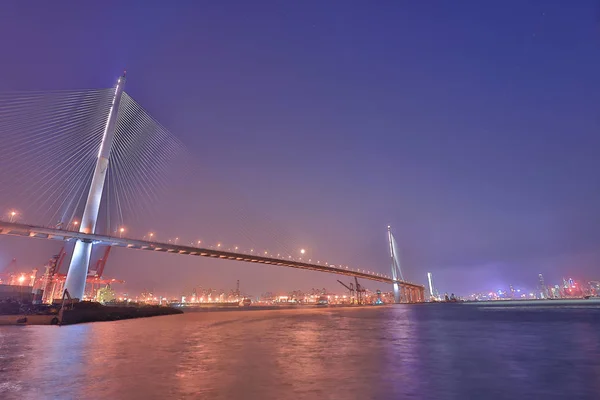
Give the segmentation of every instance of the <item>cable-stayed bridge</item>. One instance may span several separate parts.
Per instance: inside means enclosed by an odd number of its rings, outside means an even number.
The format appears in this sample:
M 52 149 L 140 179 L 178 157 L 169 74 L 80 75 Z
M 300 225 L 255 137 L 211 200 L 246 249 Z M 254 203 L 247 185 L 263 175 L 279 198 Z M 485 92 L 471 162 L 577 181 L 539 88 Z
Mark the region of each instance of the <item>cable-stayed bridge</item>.
M 8 221 L 0 221 L 0 234 L 75 242 L 65 286 L 73 298 L 83 298 L 93 245 L 101 245 L 205 257 L 302 269 L 346 275 L 393 285 L 396 302 L 424 302 L 424 286 L 404 281 L 401 270 L 398 248 L 390 228 L 388 232 L 390 251 L 391 275 L 293 257 L 288 244 L 282 242 L 280 234 L 272 237 L 281 249 L 277 254 L 239 251 L 237 246 L 232 249 L 200 247 L 200 242 L 183 245 L 176 241 L 159 242 L 150 234 L 142 240 L 127 237 L 122 228 L 125 220 L 152 204 L 161 190 L 169 187 L 168 168 L 186 153 L 183 144 L 130 97 L 124 90 L 125 76 L 121 76 L 114 88 L 97 90 L 0 93 L 0 139 L 7 143 L 0 158 L 0 203 L 15 202 L 27 209 L 33 224 L 15 220 L 15 211 L 8 211 Z

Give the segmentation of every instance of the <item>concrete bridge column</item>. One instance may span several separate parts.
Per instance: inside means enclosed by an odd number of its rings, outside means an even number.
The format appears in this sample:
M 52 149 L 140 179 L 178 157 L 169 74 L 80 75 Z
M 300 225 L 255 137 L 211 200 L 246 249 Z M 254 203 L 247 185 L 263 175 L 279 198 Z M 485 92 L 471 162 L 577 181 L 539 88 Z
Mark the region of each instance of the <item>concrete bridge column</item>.
M 406 301 L 406 296 L 405 287 L 406 286 L 402 285 L 400 287 L 400 294 L 401 292 L 400 301 L 401 303 L 405 303 Z
M 401 295 L 399 285 L 401 285 L 397 282 L 394 282 L 393 285 L 394 303 L 400 303 L 401 301 Z
M 110 109 L 99 151 L 82 218 L 79 231 L 82 233 L 90 234 L 94 234 L 104 187 L 112 145 L 114 141 L 119 106 L 125 82 L 125 75 L 118 80 Z M 88 240 L 77 240 L 74 247 L 73 254 L 67 274 L 65 285 L 65 289 L 70 293 L 71 298 L 83 300 L 93 243 Z

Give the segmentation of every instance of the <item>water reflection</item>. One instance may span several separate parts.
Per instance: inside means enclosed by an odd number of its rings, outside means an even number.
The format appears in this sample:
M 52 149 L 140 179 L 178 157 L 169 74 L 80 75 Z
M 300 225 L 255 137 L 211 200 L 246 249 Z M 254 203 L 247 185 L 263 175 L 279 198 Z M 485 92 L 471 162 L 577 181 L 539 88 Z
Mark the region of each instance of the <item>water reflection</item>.
M 600 391 L 600 353 L 599 320 L 588 316 L 586 309 L 575 315 L 559 310 L 516 310 L 499 312 L 470 307 L 434 305 L 335 309 L 331 308 L 281 311 L 206 313 L 64 327 L 0 327 L 0 399 L 7 399 L 286 399 L 395 399 L 404 398 L 427 399 L 484 398 L 490 399 L 539 398 L 594 398 Z

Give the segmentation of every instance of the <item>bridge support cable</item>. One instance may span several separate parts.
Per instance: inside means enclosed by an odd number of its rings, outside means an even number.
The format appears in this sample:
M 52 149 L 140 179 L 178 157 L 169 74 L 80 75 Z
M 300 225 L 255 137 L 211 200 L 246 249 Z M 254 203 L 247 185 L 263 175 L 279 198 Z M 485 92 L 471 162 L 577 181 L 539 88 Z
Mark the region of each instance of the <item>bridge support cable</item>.
M 116 132 L 116 144 L 110 160 L 110 169 L 114 171 L 108 183 L 112 188 L 112 197 L 118 208 L 119 226 L 124 223 L 123 215 L 127 215 L 130 220 L 136 218 L 150 218 L 153 206 L 158 203 L 159 193 L 164 192 L 168 184 L 168 176 L 174 160 L 185 158 L 185 152 L 183 144 L 165 128 L 156 121 L 126 93 L 124 93 L 119 114 Z
M 65 208 L 76 206 L 66 194 L 72 191 L 73 185 L 81 182 L 82 171 L 94 161 L 94 148 L 100 141 L 108 107 L 108 90 L 96 90 L 35 92 L 8 92 L 0 93 L 0 136 L 3 142 L 2 151 L 0 155 L 0 212 L 19 207 L 27 208 L 27 219 L 38 223 L 49 222 L 58 215 L 71 213 Z

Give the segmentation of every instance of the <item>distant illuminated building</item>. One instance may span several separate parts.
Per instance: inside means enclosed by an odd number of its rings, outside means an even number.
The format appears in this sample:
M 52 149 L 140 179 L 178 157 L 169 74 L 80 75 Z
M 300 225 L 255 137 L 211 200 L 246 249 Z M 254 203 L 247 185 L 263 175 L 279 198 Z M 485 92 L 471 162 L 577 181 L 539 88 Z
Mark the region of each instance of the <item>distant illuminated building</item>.
M 515 298 L 515 290 L 512 284 L 509 285 L 510 292 L 510 296 L 511 298 Z
M 544 299 L 548 298 L 548 291 L 544 281 L 543 275 L 540 273 L 538 277 L 539 277 L 539 282 L 540 298 Z
M 575 286 L 574 281 L 572 278 L 569 278 L 569 287 L 572 288 Z

